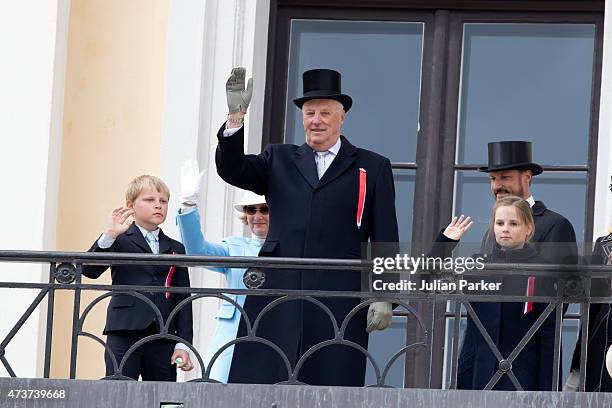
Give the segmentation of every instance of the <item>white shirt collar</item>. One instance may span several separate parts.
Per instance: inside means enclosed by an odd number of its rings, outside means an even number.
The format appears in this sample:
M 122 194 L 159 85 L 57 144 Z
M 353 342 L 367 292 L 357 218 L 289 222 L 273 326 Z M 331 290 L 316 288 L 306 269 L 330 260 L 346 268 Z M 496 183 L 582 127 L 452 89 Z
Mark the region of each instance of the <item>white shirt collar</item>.
M 152 232 L 156 239 L 159 240 L 159 236 L 160 228 L 158 228 L 152 231 L 148 231 L 148 230 L 136 224 L 137 228 L 138 227 L 142 234 L 145 240 L 149 232 Z
M 251 240 L 256 243 L 261 245 L 265 242 L 265 238 L 263 239 L 258 237 L 254 234 L 251 234 Z
M 331 153 L 333 156 L 333 157 L 337 156 L 341 146 L 341 138 L 339 137 L 336 143 L 327 150 L 327 152 Z M 313 150 L 314 152 L 314 149 Z
M 331 153 L 335 156 L 337 155 L 340 149 L 341 145 L 341 138 L 339 137 L 337 141 L 328 151 Z
M 530 207 L 533 207 L 535 205 L 535 201 L 533 197 L 533 195 L 530 195 L 526 200 L 530 205 Z

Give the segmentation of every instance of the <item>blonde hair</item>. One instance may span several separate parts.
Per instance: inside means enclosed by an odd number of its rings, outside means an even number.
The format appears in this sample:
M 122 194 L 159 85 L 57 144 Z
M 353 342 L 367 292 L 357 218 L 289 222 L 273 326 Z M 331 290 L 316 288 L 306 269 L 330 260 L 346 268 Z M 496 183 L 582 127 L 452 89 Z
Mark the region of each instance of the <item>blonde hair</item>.
M 157 177 L 149 175 L 141 175 L 130 181 L 127 188 L 125 196 L 127 201 L 134 202 L 138 196 L 139 196 L 143 189 L 148 188 L 154 188 L 160 193 L 166 194 L 169 199 L 170 195 L 170 192 L 168 187 L 162 180 Z
M 496 200 L 492 210 L 492 220 L 490 226 L 490 233 L 493 234 L 495 222 L 495 215 L 497 210 L 501 207 L 513 207 L 515 208 L 519 219 L 522 223 L 531 227 L 531 232 L 525 241 L 529 241 L 533 237 L 535 230 L 535 224 L 531 208 L 528 202 L 522 198 L 517 196 L 507 196 Z

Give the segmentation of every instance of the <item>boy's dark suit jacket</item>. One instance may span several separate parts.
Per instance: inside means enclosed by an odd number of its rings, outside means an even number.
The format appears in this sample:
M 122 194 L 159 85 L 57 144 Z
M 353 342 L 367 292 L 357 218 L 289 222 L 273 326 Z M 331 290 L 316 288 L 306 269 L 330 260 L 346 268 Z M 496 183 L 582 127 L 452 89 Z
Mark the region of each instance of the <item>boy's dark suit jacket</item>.
M 117 295 L 112 297 L 108 309 L 104 334 L 120 331 L 130 331 L 147 329 L 156 319 L 155 311 L 142 300 L 130 295 Z M 169 270 L 169 266 L 137 265 L 113 265 L 111 269 L 112 285 L 164 286 Z M 111 247 L 107 249 L 99 248 L 97 238 L 88 252 L 148 253 L 153 253 L 138 227 L 133 223 L 125 233 L 119 235 Z M 191 343 L 193 338 L 192 317 L 192 308 L 189 304 L 177 314 L 170 326 L 168 333 L 176 335 Z M 151 293 L 145 291 L 143 294 L 153 301 L 160 311 L 165 323 L 173 308 L 188 296 L 174 293 L 167 300 L 164 292 Z M 160 254 L 185 254 L 184 245 L 168 237 L 160 230 L 159 237 L 159 244 Z M 187 268 L 177 267 L 172 279 L 171 286 L 190 287 L 189 277 Z M 99 277 L 107 268 L 106 266 L 85 265 L 82 271 L 83 275 L 94 279 Z

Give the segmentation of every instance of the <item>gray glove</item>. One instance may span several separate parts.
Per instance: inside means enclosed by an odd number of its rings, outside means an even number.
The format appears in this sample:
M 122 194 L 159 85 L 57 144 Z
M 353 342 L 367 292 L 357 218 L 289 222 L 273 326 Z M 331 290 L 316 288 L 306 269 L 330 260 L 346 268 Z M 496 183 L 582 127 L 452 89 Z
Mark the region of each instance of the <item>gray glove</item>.
M 367 316 L 367 323 L 366 332 L 371 332 L 375 330 L 383 330 L 387 328 L 390 324 L 392 319 L 392 304 L 388 302 L 375 302 L 370 304 Z
M 572 369 L 570 373 L 567 380 L 562 389 L 562 391 L 567 392 L 574 392 L 578 391 L 580 374 L 580 371 L 576 369 Z
M 245 90 L 245 80 L 246 68 L 242 67 L 233 68 L 231 74 L 226 83 L 226 93 L 228 106 L 230 115 L 232 113 L 239 112 L 246 113 L 249 104 L 251 100 L 253 80 L 250 78 Z

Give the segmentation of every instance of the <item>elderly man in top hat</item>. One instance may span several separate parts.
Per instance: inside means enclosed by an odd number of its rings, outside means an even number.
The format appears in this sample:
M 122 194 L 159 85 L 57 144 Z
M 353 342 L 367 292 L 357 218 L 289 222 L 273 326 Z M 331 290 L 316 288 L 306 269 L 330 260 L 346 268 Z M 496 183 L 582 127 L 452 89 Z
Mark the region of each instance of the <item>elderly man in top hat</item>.
M 390 160 L 380 155 L 354 146 L 340 133 L 346 114 L 352 106 L 352 98 L 341 91 L 341 74 L 330 69 L 314 69 L 303 73 L 303 97 L 294 100 L 295 105 L 302 110 L 306 141 L 302 146 L 286 144 L 270 145 L 259 155 L 245 155 L 243 121 L 251 96 L 252 82 L 245 88 L 245 72 L 243 68 L 234 68 L 226 86 L 229 111 L 228 121 L 219 129 L 216 162 L 219 175 L 230 184 L 265 195 L 269 206 L 270 222 L 268 235 L 259 256 L 330 258 L 360 258 L 362 242 L 398 242 L 398 230 L 394 203 L 395 193 Z M 383 302 L 371 304 L 368 313 L 363 308 L 350 319 L 343 337 L 353 344 L 324 346 L 306 358 L 300 368 L 297 380 L 310 384 L 325 385 L 364 386 L 366 356 L 359 349 L 367 349 L 368 331 L 386 328 L 391 318 L 391 304 Z M 276 306 L 265 313 L 259 323 L 256 334 L 277 345 L 287 357 L 292 369 L 310 348 L 335 337 L 334 326 L 329 315 L 314 302 L 293 300 Z M 254 383 L 274 383 L 288 380 L 288 366 L 270 346 L 248 342 L 236 344 L 229 382 Z M 351 271 L 326 271 L 268 270 L 263 288 L 345 291 L 361 291 L 360 273 Z M 335 298 L 316 298 L 328 308 L 339 326 L 355 306 L 359 304 L 359 299 Z M 272 297 L 248 296 L 244 307 L 252 322 L 261 310 L 272 301 Z M 240 324 L 238 337 L 247 335 L 244 318 Z

